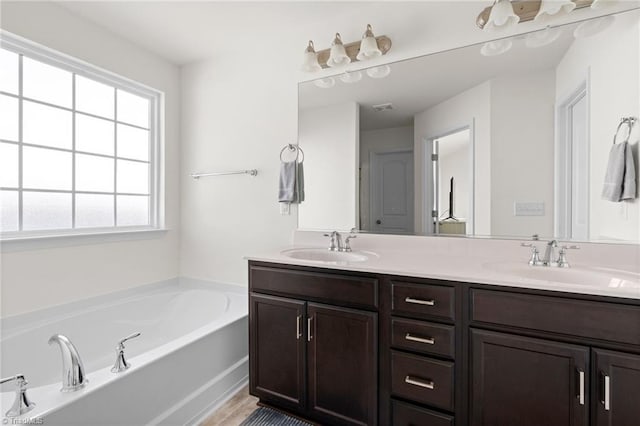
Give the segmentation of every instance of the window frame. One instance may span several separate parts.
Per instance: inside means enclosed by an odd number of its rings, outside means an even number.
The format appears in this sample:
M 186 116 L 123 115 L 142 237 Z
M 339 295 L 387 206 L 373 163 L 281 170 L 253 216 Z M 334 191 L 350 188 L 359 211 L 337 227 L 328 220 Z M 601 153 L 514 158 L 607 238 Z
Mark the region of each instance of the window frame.
M 146 85 L 116 74 L 92 64 L 31 41 L 0 29 L 0 48 L 19 54 L 19 85 L 18 94 L 0 92 L 19 101 L 19 128 L 18 141 L 0 140 L 18 146 L 18 212 L 19 228 L 22 228 L 23 214 L 23 147 L 36 147 L 23 141 L 23 101 L 35 102 L 41 105 L 52 106 L 72 113 L 72 149 L 61 149 L 72 154 L 72 185 L 70 190 L 58 191 L 49 191 L 68 193 L 72 195 L 72 228 L 41 230 L 23 230 L 0 232 L 0 242 L 19 241 L 33 239 L 46 239 L 50 241 L 53 237 L 100 236 L 131 233 L 136 235 L 136 240 L 143 231 L 164 231 L 164 188 L 162 184 L 162 160 L 161 156 L 164 138 L 164 93 Z M 76 133 L 75 118 L 77 113 L 90 117 L 99 117 L 76 109 L 76 76 L 81 76 L 139 96 L 149 100 L 149 225 L 117 226 L 117 187 L 114 187 L 114 226 L 106 227 L 90 227 L 76 228 L 75 194 L 88 191 L 76 191 L 75 185 L 76 155 L 90 154 L 76 149 Z M 23 60 L 24 56 L 72 73 L 72 103 L 71 108 L 23 97 Z M 115 113 L 113 119 L 106 119 L 114 124 L 114 132 L 119 122 Z M 115 151 L 111 157 L 115 163 L 120 159 Z M 114 111 L 117 111 L 117 98 L 114 98 Z M 12 187 L 1 187 L 7 190 L 16 190 Z M 46 149 L 52 148 L 47 146 L 37 146 Z M 115 172 L 113 180 L 118 180 Z

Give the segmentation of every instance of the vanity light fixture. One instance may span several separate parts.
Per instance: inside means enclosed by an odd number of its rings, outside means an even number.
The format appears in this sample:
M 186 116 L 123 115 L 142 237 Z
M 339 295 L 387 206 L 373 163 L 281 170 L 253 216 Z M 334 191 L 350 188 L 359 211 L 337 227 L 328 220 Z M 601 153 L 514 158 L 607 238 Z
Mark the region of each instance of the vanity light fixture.
M 495 0 L 493 6 L 492 6 L 487 20 L 483 27 L 484 31 L 506 30 L 516 25 L 520 20 L 520 18 L 514 11 L 513 5 L 510 0 Z
M 615 21 L 615 17 L 611 15 L 605 16 L 599 18 L 586 21 L 580 24 L 574 31 L 574 37 L 579 38 L 591 37 L 605 30 Z
M 369 77 L 375 79 L 379 79 L 387 77 L 391 72 L 391 67 L 388 65 L 382 65 L 380 66 L 373 67 L 367 69 L 366 72 Z
M 536 19 L 539 23 L 541 19 L 548 19 L 549 15 L 555 16 L 559 13 L 568 13 L 573 10 L 589 7 L 597 8 L 600 5 L 613 3 L 616 0 L 515 0 L 511 1 L 507 0 L 496 0 L 493 5 L 484 9 L 478 16 L 476 20 L 476 25 L 481 29 L 489 31 L 499 29 L 505 29 L 513 26 L 517 23 L 527 22 Z
M 568 14 L 575 9 L 576 5 L 572 0 L 541 0 L 539 10 L 534 19 L 535 22 L 545 24 L 555 18 Z
M 358 71 L 353 71 L 351 72 L 345 72 L 339 76 L 340 81 L 341 81 L 348 84 L 355 83 L 361 81 L 363 77 L 362 72 Z
M 497 40 L 488 42 L 483 45 L 481 49 L 481 54 L 488 57 L 497 56 L 505 53 L 510 50 L 513 44 L 512 40 L 508 39 Z
M 360 45 L 360 50 L 356 57 L 360 61 L 361 61 L 378 57 L 382 55 L 382 51 L 379 49 L 377 41 L 372 31 L 372 28 L 370 24 L 368 24 Z
M 549 45 L 557 40 L 562 34 L 562 28 L 554 28 L 547 26 L 545 29 L 528 34 L 525 39 L 525 45 L 529 48 L 538 48 Z
M 325 77 L 327 78 L 322 78 L 314 81 L 314 85 L 319 88 L 326 89 L 334 87 L 336 83 L 334 78 L 332 77 Z
M 316 72 L 321 70 L 321 67 L 318 61 L 317 55 L 315 51 L 313 41 L 309 40 L 308 45 L 304 53 L 304 59 L 302 67 L 302 71 L 307 72 Z
M 333 41 L 332 46 L 330 50 L 330 55 L 326 63 L 330 67 L 337 67 L 346 65 L 351 63 L 351 58 L 347 55 L 346 50 L 339 33 L 336 33 L 335 37 Z
M 313 42 L 310 41 L 304 53 L 304 58 L 302 70 L 306 72 L 316 72 L 324 68 L 345 66 L 352 62 L 361 61 L 375 58 L 386 54 L 391 48 L 392 43 L 390 38 L 386 36 L 375 36 L 370 25 L 368 25 L 362 39 L 356 42 L 344 44 L 339 33 L 336 33 L 331 48 L 315 52 Z M 316 67 L 316 61 L 319 67 Z

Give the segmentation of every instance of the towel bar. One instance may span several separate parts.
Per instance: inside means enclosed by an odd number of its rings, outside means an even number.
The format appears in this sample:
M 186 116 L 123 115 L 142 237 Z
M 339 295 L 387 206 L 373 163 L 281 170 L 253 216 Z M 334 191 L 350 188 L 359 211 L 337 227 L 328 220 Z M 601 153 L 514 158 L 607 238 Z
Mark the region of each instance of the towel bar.
M 244 174 L 248 174 L 255 177 L 259 172 L 255 169 L 248 169 L 250 170 L 230 171 L 223 172 L 203 173 L 194 173 L 189 176 L 197 180 L 202 177 L 217 176 L 229 175 Z

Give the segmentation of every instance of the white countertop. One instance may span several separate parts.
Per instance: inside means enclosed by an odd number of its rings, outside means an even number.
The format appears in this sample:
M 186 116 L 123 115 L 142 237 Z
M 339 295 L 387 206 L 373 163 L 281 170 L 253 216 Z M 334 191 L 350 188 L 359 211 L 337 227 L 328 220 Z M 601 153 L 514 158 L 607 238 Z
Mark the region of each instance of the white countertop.
M 478 256 L 470 250 L 462 250 L 459 255 L 437 253 L 432 250 L 415 251 L 395 248 L 385 249 L 379 247 L 373 250 L 359 250 L 354 246 L 354 252 L 368 254 L 368 261 L 332 263 L 295 259 L 284 254 L 284 251 L 299 248 L 323 248 L 315 245 L 297 245 L 256 255 L 246 256 L 248 260 L 370 273 L 446 280 L 571 293 L 634 299 L 640 300 L 640 275 L 636 270 L 622 269 L 572 262 L 572 268 L 550 268 L 549 274 L 564 281 L 559 281 L 528 277 L 523 275 L 535 275 L 539 273 L 528 269 L 548 268 L 527 266 L 527 252 L 517 249 L 518 258 L 500 261 L 501 257 Z M 598 283 L 583 284 L 570 281 L 582 282 L 587 281 L 593 276 Z M 544 278 L 547 271 L 540 271 Z M 450 254 L 452 250 L 441 250 Z M 512 271 L 522 271 L 522 275 Z

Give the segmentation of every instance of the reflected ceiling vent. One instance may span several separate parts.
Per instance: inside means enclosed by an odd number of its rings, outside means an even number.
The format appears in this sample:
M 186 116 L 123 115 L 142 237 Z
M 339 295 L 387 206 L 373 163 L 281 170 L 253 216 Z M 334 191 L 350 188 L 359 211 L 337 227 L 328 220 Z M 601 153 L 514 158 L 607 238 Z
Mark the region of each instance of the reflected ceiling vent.
M 385 103 L 383 104 L 373 105 L 372 107 L 376 112 L 380 112 L 392 110 L 394 108 L 392 104 L 393 103 Z

